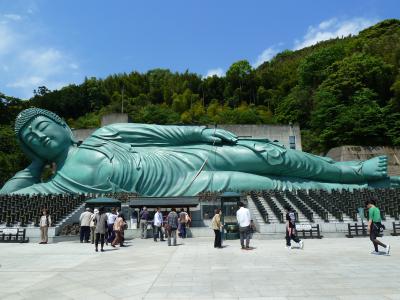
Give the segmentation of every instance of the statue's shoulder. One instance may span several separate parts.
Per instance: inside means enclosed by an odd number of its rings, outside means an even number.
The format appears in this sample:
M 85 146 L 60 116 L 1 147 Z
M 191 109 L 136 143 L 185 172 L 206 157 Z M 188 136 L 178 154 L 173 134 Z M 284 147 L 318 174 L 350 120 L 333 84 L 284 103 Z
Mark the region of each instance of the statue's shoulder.
M 95 185 L 99 182 L 111 177 L 113 170 L 111 160 L 104 153 L 85 148 L 81 148 L 79 147 L 73 155 L 67 159 L 65 163 L 60 170 L 60 175 L 81 183 L 85 185 Z

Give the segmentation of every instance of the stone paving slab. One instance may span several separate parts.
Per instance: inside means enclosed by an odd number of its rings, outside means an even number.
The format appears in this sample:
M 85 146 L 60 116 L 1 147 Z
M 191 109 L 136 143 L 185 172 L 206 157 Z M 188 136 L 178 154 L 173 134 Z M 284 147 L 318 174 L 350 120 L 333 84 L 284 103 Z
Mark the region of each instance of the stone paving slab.
M 371 255 L 372 245 L 367 238 L 352 239 L 338 238 L 330 238 L 319 240 L 305 240 L 305 250 L 294 249 L 290 250 L 285 249 L 283 240 L 251 240 L 255 249 L 250 251 L 241 250 L 238 241 L 224 241 L 224 249 L 213 249 L 211 238 L 197 238 L 180 240 L 180 245 L 171 248 L 164 243 L 138 239 L 127 241 L 128 247 L 114 249 L 108 246 L 105 253 L 95 252 L 93 245 L 76 242 L 66 242 L 43 245 L 30 243 L 26 244 L 0 244 L 0 299 L 97 299 L 296 299 L 400 299 L 400 237 L 385 236 L 382 241 L 392 245 L 392 254 L 388 256 L 379 256 Z

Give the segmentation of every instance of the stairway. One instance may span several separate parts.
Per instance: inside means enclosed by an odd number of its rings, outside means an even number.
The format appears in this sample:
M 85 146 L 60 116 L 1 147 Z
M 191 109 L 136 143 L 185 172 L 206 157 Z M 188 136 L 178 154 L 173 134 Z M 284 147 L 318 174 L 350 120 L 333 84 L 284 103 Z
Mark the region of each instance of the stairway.
M 79 223 L 79 218 L 82 212 L 83 213 L 85 210 L 85 203 L 82 203 L 81 205 L 76 208 L 76 209 L 66 216 L 59 222 L 55 225 L 55 235 L 58 235 L 61 230 L 61 229 L 63 226 L 75 223 Z

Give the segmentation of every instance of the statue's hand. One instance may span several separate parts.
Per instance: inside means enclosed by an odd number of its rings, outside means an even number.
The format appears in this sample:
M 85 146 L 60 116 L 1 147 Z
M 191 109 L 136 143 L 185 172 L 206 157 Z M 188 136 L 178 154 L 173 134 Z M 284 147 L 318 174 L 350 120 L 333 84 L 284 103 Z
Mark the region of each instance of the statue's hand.
M 208 128 L 203 130 L 201 136 L 202 136 L 202 140 L 203 142 L 214 143 L 227 143 L 234 144 L 236 143 L 238 139 L 236 135 L 228 131 L 221 129 L 212 129 Z

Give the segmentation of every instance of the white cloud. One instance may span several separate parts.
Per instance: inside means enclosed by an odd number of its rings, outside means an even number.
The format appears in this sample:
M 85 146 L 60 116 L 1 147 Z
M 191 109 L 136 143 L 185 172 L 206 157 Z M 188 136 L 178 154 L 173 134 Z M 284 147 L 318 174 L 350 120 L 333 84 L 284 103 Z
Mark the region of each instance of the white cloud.
M 358 34 L 361 30 L 374 24 L 377 20 L 371 20 L 363 18 L 355 18 L 348 20 L 343 20 L 341 21 L 336 18 L 333 18 L 322 22 L 317 26 L 310 26 L 307 31 L 302 40 L 295 40 L 294 50 L 296 50 L 316 44 L 320 41 L 327 40 L 338 37 L 345 37 L 351 34 L 352 35 Z
M 75 69 L 73 70 L 79 69 L 79 66 L 75 63 L 70 63 L 69 66 L 71 69 Z
M 275 46 L 273 46 L 266 49 L 258 56 L 256 61 L 253 64 L 253 68 L 257 68 L 259 66 L 263 63 L 272 59 L 279 51 Z
M 15 41 L 15 36 L 12 31 L 8 28 L 8 26 L 4 24 L 0 24 L 0 56 L 5 54 L 11 51 L 14 45 Z
M 44 78 L 36 76 L 29 76 L 31 77 L 27 77 L 21 78 L 14 82 L 7 85 L 8 87 L 19 88 L 24 88 L 32 86 L 39 86 L 43 83 L 44 79 Z
M 205 76 L 204 77 L 204 78 L 211 77 L 215 75 L 218 77 L 223 77 L 225 74 L 224 70 L 221 68 L 215 68 L 217 69 L 212 69 L 208 70 Z
M 4 14 L 4 18 L 7 19 L 14 21 L 19 21 L 23 18 L 19 15 L 15 14 Z
M 29 98 L 33 96 L 33 90 L 38 88 L 38 86 L 45 86 L 50 89 L 57 89 L 68 84 L 82 79 L 79 69 L 79 65 L 70 54 L 56 46 L 49 44 L 38 43 L 37 40 L 40 40 L 40 34 L 44 31 L 34 25 L 30 20 L 33 16 L 28 17 L 15 14 L 8 14 L 6 15 L 0 15 L 0 64 L 3 70 L 0 74 L 0 86 L 3 86 L 2 92 L 8 95 L 23 98 Z

